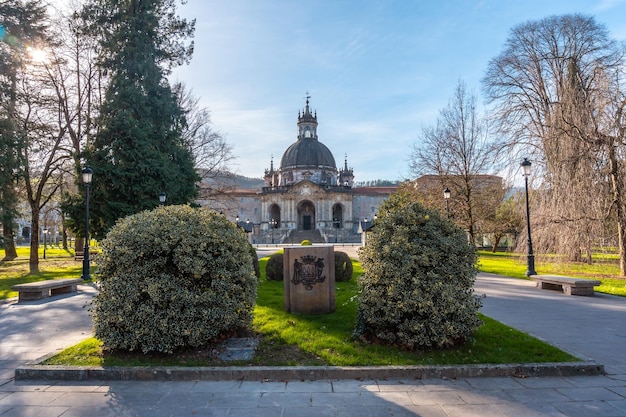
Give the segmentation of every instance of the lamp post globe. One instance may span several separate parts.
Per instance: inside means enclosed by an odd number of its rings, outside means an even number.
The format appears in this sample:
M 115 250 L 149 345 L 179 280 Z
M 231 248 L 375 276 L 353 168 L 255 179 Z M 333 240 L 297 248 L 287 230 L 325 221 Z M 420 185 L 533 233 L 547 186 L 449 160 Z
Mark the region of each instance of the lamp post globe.
M 527 255 L 527 267 L 526 276 L 536 275 L 534 263 L 534 256 L 532 244 L 531 231 L 530 218 L 529 201 L 528 182 L 528 178 L 531 172 L 531 162 L 525 157 L 521 164 L 523 172 L 522 173 L 525 179 L 525 190 L 526 210 L 527 232 L 527 246 L 528 250 Z
M 89 243 L 89 190 L 90 184 L 92 180 L 93 170 L 89 167 L 85 167 L 81 172 L 82 176 L 82 180 L 85 186 L 85 242 L 84 249 L 83 264 L 82 279 L 86 281 L 91 280 L 90 273 Z
M 163 190 L 159 195 L 159 200 L 161 205 L 164 205 L 166 200 L 166 194 Z
M 444 190 L 444 197 L 446 205 L 446 211 L 448 219 L 450 217 L 449 206 L 449 200 L 451 196 L 451 192 L 449 188 L 447 186 Z

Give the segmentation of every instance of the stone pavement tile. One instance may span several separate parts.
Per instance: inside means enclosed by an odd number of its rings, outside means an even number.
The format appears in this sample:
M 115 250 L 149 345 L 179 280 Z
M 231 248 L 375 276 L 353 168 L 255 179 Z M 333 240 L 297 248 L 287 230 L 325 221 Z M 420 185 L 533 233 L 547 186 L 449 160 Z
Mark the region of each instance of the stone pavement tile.
M 279 392 L 281 393 L 273 392 L 268 392 L 266 393 L 262 393 L 258 403 L 260 407 L 284 407 L 288 406 L 307 407 L 311 407 L 311 393 L 307 392 L 299 392 L 291 393 Z
M 569 401 L 571 402 L 557 403 L 553 404 L 557 409 L 569 417 L 626 417 L 626 412 L 615 407 L 608 402 L 600 401 Z
M 0 400 L 0 406 L 5 405 L 10 405 L 15 406 L 19 405 L 38 406 L 46 406 L 62 395 L 64 393 L 46 392 L 40 392 L 15 392 L 11 393 Z
M 240 386 L 238 390 L 240 392 L 256 392 L 254 393 L 263 392 L 285 392 L 287 383 L 285 382 L 267 382 L 247 381 L 243 381 Z
M 623 399 L 623 397 L 603 387 L 585 387 L 583 388 L 559 388 L 558 391 L 574 401 L 592 401 L 596 400 L 601 401 L 614 401 Z
M 369 393 L 361 393 L 361 400 L 362 404 L 366 405 L 379 406 L 383 406 L 391 404 L 400 405 L 415 405 L 411 397 L 408 392 L 394 391 L 385 391 L 387 392 Z
M 78 405 L 82 406 L 105 407 L 116 404 L 115 399 L 107 393 L 80 392 L 65 392 L 49 404 L 52 406 L 67 406 L 69 407 Z
M 608 377 L 614 380 L 622 381 L 626 381 L 626 374 L 610 374 L 612 375 L 608 375 Z
M 91 381 L 86 382 L 70 381 L 60 381 L 52 385 L 48 386 L 45 390 L 47 392 L 53 392 L 57 391 L 66 392 L 108 392 L 108 389 L 106 390 L 101 389 L 103 385 L 99 385 L 97 382 Z
M 39 382 L 19 381 L 12 380 L 7 383 L 0 385 L 0 392 L 29 392 L 44 391 L 51 386 L 50 385 L 46 385 Z
M 555 389 L 549 388 L 540 388 L 538 389 L 522 389 L 506 390 L 507 394 L 514 398 L 516 402 L 524 403 L 535 402 L 549 402 L 547 403 L 555 402 L 568 401 L 570 398 Z
M 27 405 L 29 406 L 17 406 L 10 409 L 5 413 L 2 414 L 2 417 L 59 417 L 64 416 L 68 408 L 66 407 L 57 407 L 35 406 Z
M 623 386 L 624 382 L 609 376 L 599 375 L 595 376 L 583 376 L 567 377 L 565 381 L 571 382 L 574 386 L 579 387 L 600 387 L 619 386 Z
M 15 367 L 5 368 L 0 368 L 0 381 L 5 380 L 9 380 L 13 378 L 15 373 L 15 368 L 18 366 L 13 366 Z
M 230 417 L 283 417 L 283 407 L 265 407 L 263 408 L 231 408 L 228 412 L 227 416 Z
M 393 417 L 392 410 L 387 406 L 373 406 L 351 405 L 348 403 L 341 406 L 337 406 L 335 409 L 335 414 L 330 414 L 337 417 Z M 290 417 L 297 417 L 296 413 L 289 416 Z M 315 417 L 315 414 L 311 414 L 311 417 Z M 318 408 L 317 406 L 312 409 Z M 287 415 L 283 416 L 287 417 Z
M 608 389 L 617 394 L 625 398 L 626 400 L 626 385 L 623 385 L 619 386 L 611 386 L 607 387 Z
M 465 390 L 473 388 L 468 382 L 468 380 L 462 379 L 421 379 L 422 386 L 421 390 L 428 391 L 446 391 Z
M 164 394 L 158 403 L 156 407 L 178 405 L 187 407 L 202 408 L 207 407 L 216 395 L 212 393 L 196 392 L 184 392 L 177 390 Z
M 333 384 L 329 381 L 289 381 L 286 386 L 285 392 L 305 392 L 309 393 L 314 392 L 333 392 Z
M 485 377 L 483 378 L 468 378 L 467 380 L 468 384 L 475 388 L 480 389 L 518 389 L 523 387 L 518 380 L 518 378 L 506 377 Z
M 568 417 L 558 410 L 551 404 L 542 402 L 530 403 L 513 403 L 499 404 L 494 405 L 504 416 L 509 417 Z
M 612 401 L 608 401 L 607 403 L 623 412 L 626 412 L 626 399 L 624 400 Z
M 487 404 L 504 403 L 513 401 L 513 397 L 504 390 L 469 390 L 465 391 L 461 390 L 455 391 L 463 401 L 468 404 Z
M 623 365 L 605 365 L 605 372 L 610 375 L 619 374 L 626 376 L 626 364 L 621 364 Z
M 214 394 L 208 405 L 209 408 L 218 407 L 231 407 L 235 405 L 242 408 L 258 407 L 259 401 L 262 393 L 246 393 L 236 392 L 234 393 L 222 393 Z
M 162 381 L 158 382 L 153 382 L 154 386 L 153 390 L 160 390 L 166 392 L 188 392 L 192 391 L 197 383 L 197 381 Z
M 122 407 L 137 407 L 135 406 L 152 407 L 158 405 L 165 394 L 162 392 L 154 392 L 147 390 L 142 392 L 136 391 L 127 391 L 113 390 L 113 389 L 108 392 L 109 396 L 109 403 L 118 405 Z
M 197 381 L 190 389 L 190 391 L 195 392 L 233 392 L 233 390 L 238 390 L 241 384 L 241 381 Z
M 321 406 L 317 407 L 284 407 L 282 417 L 335 417 L 336 415 L 343 416 L 343 414 L 336 414 L 336 410 L 334 407 L 326 406 Z
M 392 414 L 393 417 L 416 417 L 414 416 L 423 417 L 449 417 L 442 407 L 438 405 L 433 405 L 429 406 L 407 406 L 400 408 L 391 408 Z
M 94 417 L 115 417 L 121 415 L 123 410 L 116 408 L 104 406 L 105 407 L 93 406 L 80 406 L 72 407 L 67 410 L 61 417 L 87 417 L 85 416 Z
M 377 391 L 379 390 L 377 382 L 372 380 L 365 381 L 353 380 L 332 380 L 332 392 L 338 393 L 345 392 L 361 392 L 365 391 L 370 392 Z
M 493 405 L 481 405 L 465 404 L 463 405 L 442 405 L 442 407 L 445 411 L 449 417 L 503 417 L 503 414 Z
M 311 393 L 311 402 L 312 406 L 339 406 L 337 407 L 344 406 L 349 404 L 360 405 L 361 403 L 361 397 L 360 393 L 356 392 L 341 392 L 337 393 Z
M 415 392 L 409 392 L 408 394 L 412 400 L 415 405 L 422 405 L 465 404 L 465 401 L 459 396 L 458 392 L 454 391 L 435 391 L 427 392 L 417 391 Z
M 412 391 L 416 391 L 425 390 L 424 385 L 421 381 L 417 380 L 399 380 L 397 381 L 379 381 L 378 385 L 378 389 L 382 392 L 399 391 L 407 392 Z
M 574 387 L 575 385 L 570 381 L 565 378 L 557 377 L 532 377 L 528 378 L 520 378 L 515 381 L 524 387 L 531 388 L 555 388 Z

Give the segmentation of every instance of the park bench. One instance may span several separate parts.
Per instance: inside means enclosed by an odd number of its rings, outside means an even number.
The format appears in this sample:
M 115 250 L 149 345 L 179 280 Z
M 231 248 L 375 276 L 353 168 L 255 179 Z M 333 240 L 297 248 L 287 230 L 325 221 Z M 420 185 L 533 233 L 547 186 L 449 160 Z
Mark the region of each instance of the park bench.
M 54 295 L 75 292 L 77 291 L 77 285 L 82 282 L 82 278 L 75 278 L 71 279 L 48 280 L 15 285 L 10 288 L 19 293 L 19 301 L 39 300 Z
M 535 281 L 538 288 L 563 291 L 567 295 L 577 295 L 590 296 L 594 295 L 594 287 L 601 285 L 601 281 L 551 275 L 532 275 L 531 279 Z

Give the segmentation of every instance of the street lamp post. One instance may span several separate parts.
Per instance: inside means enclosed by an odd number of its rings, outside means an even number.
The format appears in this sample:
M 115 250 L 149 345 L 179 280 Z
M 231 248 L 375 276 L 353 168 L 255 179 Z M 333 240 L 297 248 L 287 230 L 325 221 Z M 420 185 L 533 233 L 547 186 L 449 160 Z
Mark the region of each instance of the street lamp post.
M 333 226 L 335 230 L 335 243 L 338 243 L 338 236 L 339 222 L 338 218 L 334 218 L 333 221 Z
M 89 190 L 90 184 L 92 180 L 92 176 L 93 172 L 91 168 L 85 167 L 81 172 L 82 176 L 82 180 L 85 185 L 85 240 L 83 262 L 83 270 L 82 279 L 86 281 L 91 280 L 90 273 L 89 244 Z
M 165 205 L 166 198 L 166 194 L 163 190 L 161 193 L 160 191 L 159 197 L 160 205 Z
M 367 217 L 365 218 L 364 219 L 364 244 L 368 243 L 367 242 L 367 237 L 368 225 L 368 221 Z
M 531 162 L 525 157 L 521 164 L 523 171 L 523 175 L 525 179 L 525 189 L 526 209 L 527 231 L 528 252 L 527 257 L 527 267 L 526 276 L 536 275 L 534 264 L 534 258 L 531 235 L 530 215 L 529 204 L 528 179 L 530 175 L 531 171 Z
M 46 257 L 47 241 L 48 228 L 44 228 L 43 231 L 44 239 L 44 243 L 43 258 L 45 261 Z
M 447 186 L 444 191 L 444 197 L 446 205 L 446 211 L 448 219 L 450 217 L 449 204 L 449 200 L 451 196 L 451 192 Z
M 271 236 L 272 244 L 276 243 L 275 242 L 274 239 L 274 229 L 276 228 L 277 222 L 275 219 L 272 219 L 271 222 Z

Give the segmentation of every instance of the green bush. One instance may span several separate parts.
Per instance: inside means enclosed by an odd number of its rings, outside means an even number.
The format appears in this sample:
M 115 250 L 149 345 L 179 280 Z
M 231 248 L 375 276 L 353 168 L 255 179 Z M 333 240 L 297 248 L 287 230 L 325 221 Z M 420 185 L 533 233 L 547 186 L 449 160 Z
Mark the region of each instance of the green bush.
M 309 240 L 306 239 L 301 242 L 301 246 L 312 246 L 312 242 Z
M 258 257 L 256 250 L 252 244 L 249 244 L 249 251 L 252 258 L 252 264 L 255 276 L 259 279 L 260 279 L 261 275 L 260 267 Z
M 108 348 L 172 353 L 176 348 L 201 346 L 215 339 L 251 325 L 257 285 L 247 239 L 244 233 L 225 217 L 213 211 L 182 206 L 164 206 L 151 211 L 146 211 L 121 219 L 111 230 L 102 243 L 97 276 L 101 287 L 90 308 L 94 320 L 95 335 Z
M 352 277 L 353 271 L 353 267 L 352 262 L 349 256 L 345 252 L 338 251 L 334 252 L 335 274 L 335 282 L 345 282 L 349 281 Z
M 283 281 L 283 253 L 275 253 L 270 256 L 266 265 L 266 279 L 270 281 Z
M 358 280 L 361 291 L 355 335 L 366 340 L 399 345 L 409 349 L 451 346 L 464 341 L 474 332 L 481 323 L 477 314 L 481 302 L 473 293 L 477 258 L 476 249 L 468 244 L 465 232 L 440 216 L 438 212 L 425 209 L 421 204 L 411 200 L 410 194 L 396 193 L 380 206 L 378 217 L 372 230 L 368 235 L 367 245 L 359 251 L 364 273 Z

